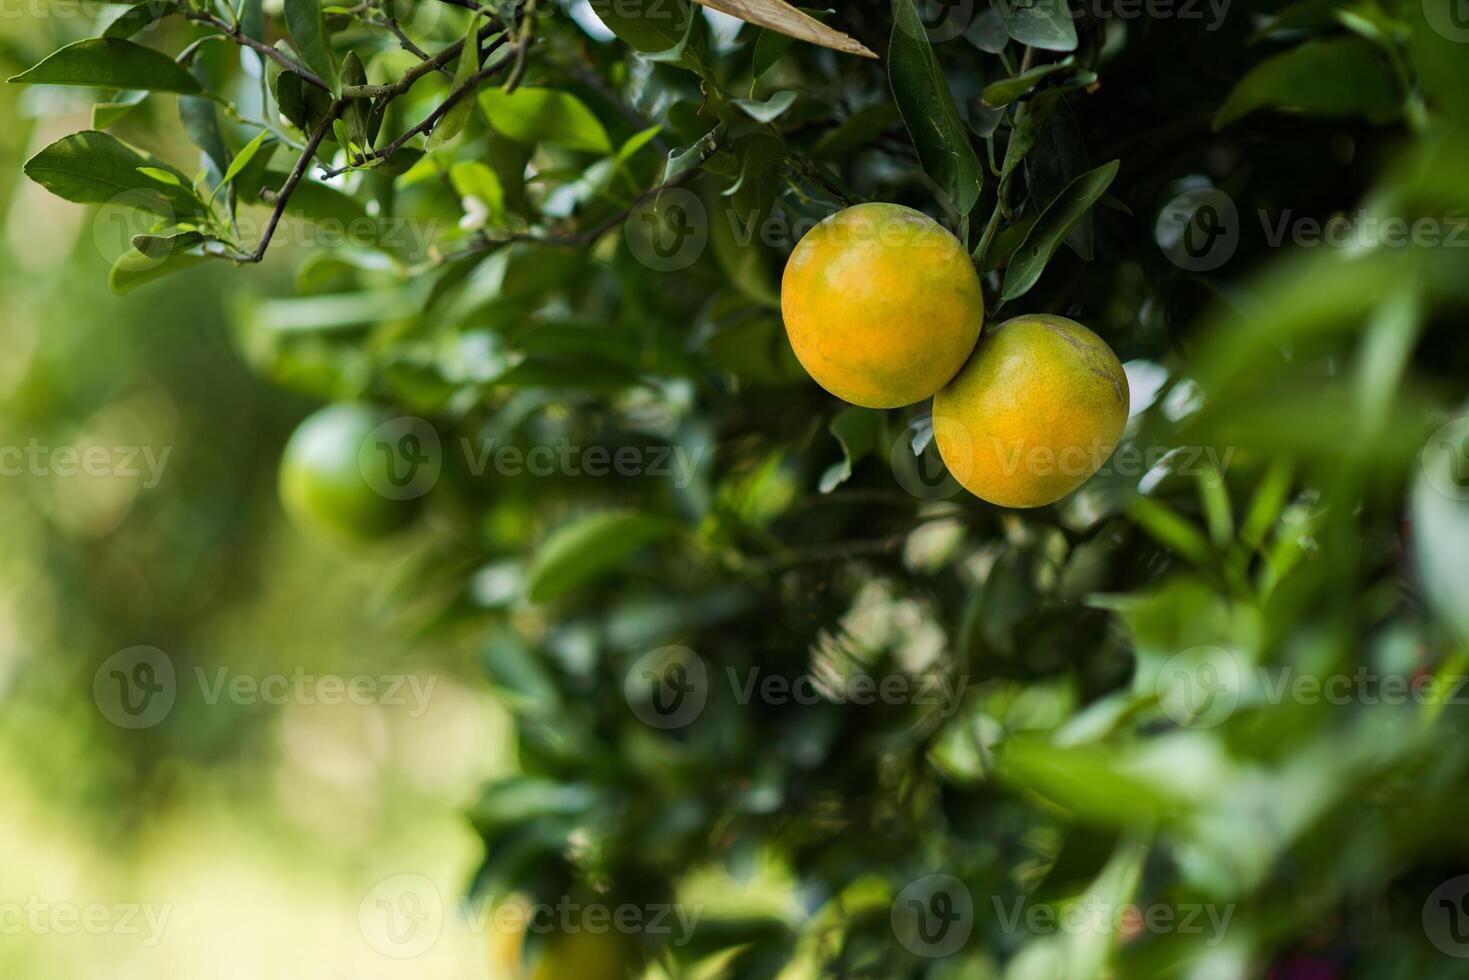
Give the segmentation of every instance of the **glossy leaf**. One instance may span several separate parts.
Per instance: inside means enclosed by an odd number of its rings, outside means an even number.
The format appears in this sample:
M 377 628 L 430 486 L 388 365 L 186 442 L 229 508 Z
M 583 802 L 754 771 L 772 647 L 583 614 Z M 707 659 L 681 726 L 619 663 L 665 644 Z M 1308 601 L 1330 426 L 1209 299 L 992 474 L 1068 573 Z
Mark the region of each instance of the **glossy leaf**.
M 895 0 L 895 24 L 889 45 L 888 72 L 894 97 L 925 171 L 946 194 L 953 209 L 961 215 L 967 215 L 978 199 L 982 184 L 982 169 L 956 108 L 943 72 L 939 65 L 912 0 Z
M 554 531 L 538 548 L 527 571 L 526 579 L 528 596 L 534 602 L 546 602 L 563 596 L 622 565 L 641 549 L 672 534 L 675 528 L 666 521 L 637 513 L 616 511 L 594 513 L 576 519 Z
M 1020 0 L 1020 2 L 1007 2 L 999 5 L 1003 13 L 1005 27 L 1011 38 L 1023 45 L 1053 51 L 1071 51 L 1076 49 L 1078 41 L 1074 19 L 1066 0 Z
M 543 88 L 522 87 L 509 94 L 499 87 L 479 93 L 480 104 L 495 129 L 511 139 L 524 144 L 548 143 L 569 149 L 595 153 L 611 153 L 612 146 L 604 127 L 594 114 L 577 98 L 569 93 Z
M 1261 63 L 1240 80 L 1213 119 L 1217 129 L 1260 109 L 1277 109 L 1328 118 L 1362 116 L 1374 121 L 1383 121 L 1398 112 L 1400 97 L 1397 85 L 1381 51 L 1369 41 L 1354 37 L 1310 41 Z
M 319 0 L 284 0 L 284 13 L 290 35 L 306 66 L 327 84 L 335 94 L 340 94 L 341 83 L 336 60 L 331 48 L 330 39 Z
M 30 69 L 8 80 L 13 84 L 41 84 L 164 92 L 193 93 L 200 91 L 200 84 L 188 71 L 162 52 L 118 37 L 104 37 L 77 41 L 60 49 Z
M 1118 173 L 1120 161 L 1113 161 L 1076 178 L 1041 214 L 1012 259 L 1007 269 L 1001 299 L 1011 300 L 1029 291 L 1040 278 L 1055 251 L 1071 230 L 1102 196 Z
M 454 104 L 440 119 L 431 132 L 426 145 L 429 150 L 434 150 L 450 142 L 462 132 L 470 120 L 475 103 L 471 97 L 464 97 Z M 480 68 L 480 55 L 477 41 L 481 17 L 477 12 L 470 19 L 464 39 L 464 47 L 458 62 L 450 90 L 454 91 L 467 84 Z
M 61 139 L 40 151 L 25 164 L 26 175 L 56 195 L 73 202 L 95 204 L 120 202 L 170 218 L 204 213 L 204 206 L 188 188 L 189 180 L 179 171 L 107 134 L 95 131 L 84 131 Z M 162 184 L 139 171 L 148 168 L 168 173 L 174 178 L 174 186 Z

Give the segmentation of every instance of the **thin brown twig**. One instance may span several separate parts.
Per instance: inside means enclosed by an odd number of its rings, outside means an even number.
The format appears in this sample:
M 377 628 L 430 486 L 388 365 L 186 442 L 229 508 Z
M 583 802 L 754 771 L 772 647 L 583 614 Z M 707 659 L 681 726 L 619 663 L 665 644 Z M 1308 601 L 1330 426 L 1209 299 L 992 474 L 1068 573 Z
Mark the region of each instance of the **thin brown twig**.
M 225 21 L 211 14 L 195 11 L 185 11 L 184 16 L 190 20 L 211 25 L 222 31 L 228 39 L 239 45 L 247 47 L 274 61 L 297 74 L 308 83 L 326 91 L 331 92 L 330 86 L 318 76 L 277 49 L 245 34 L 239 26 L 232 26 Z
M 453 106 L 469 95 L 486 80 L 504 69 L 512 61 L 513 53 L 474 74 L 463 84 L 449 93 L 442 103 L 420 122 L 380 149 L 375 149 L 349 160 L 347 164 L 340 168 L 322 167 L 322 177 L 333 177 L 373 161 L 386 159 L 398 151 L 415 136 L 427 133 Z
M 440 257 L 439 262 L 444 263 L 513 243 L 529 243 L 555 247 L 586 247 L 611 229 L 625 222 L 641 204 L 667 190 L 678 186 L 695 174 L 699 167 L 695 164 L 671 178 L 643 192 L 631 205 L 592 227 L 578 232 L 558 235 L 543 235 L 531 233 L 514 233 L 493 238 L 485 237 L 468 248 Z M 701 154 L 700 165 L 718 150 L 718 141 L 712 139 Z
M 328 109 L 288 177 L 275 194 L 274 207 L 255 250 L 250 254 L 232 253 L 228 256 L 236 261 L 256 263 L 262 261 L 292 195 L 307 171 L 317 150 L 336 120 L 346 108 L 346 100 L 335 100 Z

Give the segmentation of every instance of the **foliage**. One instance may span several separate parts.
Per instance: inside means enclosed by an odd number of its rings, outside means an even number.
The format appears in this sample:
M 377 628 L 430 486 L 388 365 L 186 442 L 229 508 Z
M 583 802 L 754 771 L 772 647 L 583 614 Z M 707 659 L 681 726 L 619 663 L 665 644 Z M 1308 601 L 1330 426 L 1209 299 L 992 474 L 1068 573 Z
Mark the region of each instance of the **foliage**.
M 1369 977 L 1450 975 L 1419 923 L 1425 898 L 1462 858 L 1463 718 L 1452 704 L 1360 696 L 1341 704 L 1275 694 L 1278 676 L 1458 678 L 1465 668 L 1468 526 L 1455 436 L 1417 451 L 1463 398 L 1466 257 L 1449 244 L 1467 208 L 1468 53 L 1418 0 L 1328 0 L 1233 12 L 1212 28 L 1183 18 L 1130 19 L 1105 2 L 1073 15 L 1060 0 L 973 6 L 971 23 L 921 21 L 911 0 L 856 4 L 818 17 L 878 53 L 881 63 L 706 16 L 680 0 L 545 3 L 317 6 L 166 4 L 100 38 L 37 53 L 16 81 L 102 88 L 94 126 L 39 150 L 26 174 L 68 201 L 130 205 L 139 233 L 112 275 L 118 290 L 201 261 L 260 262 L 274 240 L 336 225 L 348 240 L 300 259 L 294 297 L 241 297 L 238 346 L 267 377 L 324 399 L 370 399 L 431 420 L 443 453 L 410 600 L 427 627 L 480 629 L 485 670 L 518 718 L 520 775 L 489 786 L 470 814 L 487 847 L 472 889 L 495 898 L 595 893 L 643 905 L 673 899 L 708 907 L 690 945 L 642 938 L 659 971 L 683 977 L 701 960 L 729 976 L 1243 977 L 1303 956 Z M 1108 341 L 1134 373 L 1134 417 L 1112 466 L 1056 507 L 1015 513 L 988 507 L 930 480 L 924 406 L 886 413 L 840 407 L 793 369 L 778 320 L 775 271 L 802 230 L 844 204 L 895 200 L 944 219 L 974 253 L 992 320 L 1043 311 L 1079 319 Z M 1064 909 L 1085 901 L 1231 910 L 1223 935 L 1105 929 L 1037 933 L 1006 921 L 1015 900 Z M 473 465 L 479 447 L 662 450 L 695 464 L 678 480 L 643 473 L 508 475 Z M 930 874 L 954 875 L 973 897 L 973 937 L 934 960 L 902 930 L 903 889 Z M 686 725 L 650 726 L 637 680 L 700 676 L 708 703 Z M 855 675 L 944 679 L 958 703 L 852 703 L 838 696 Z M 1353 215 L 1345 246 L 1286 249 L 1270 239 L 1279 216 Z M 156 140 L 160 93 L 180 93 L 180 119 L 200 158 L 168 163 L 132 145 Z M 816 704 L 741 695 L 746 678 L 819 678 Z M 1436 247 L 1366 230 L 1442 226 Z

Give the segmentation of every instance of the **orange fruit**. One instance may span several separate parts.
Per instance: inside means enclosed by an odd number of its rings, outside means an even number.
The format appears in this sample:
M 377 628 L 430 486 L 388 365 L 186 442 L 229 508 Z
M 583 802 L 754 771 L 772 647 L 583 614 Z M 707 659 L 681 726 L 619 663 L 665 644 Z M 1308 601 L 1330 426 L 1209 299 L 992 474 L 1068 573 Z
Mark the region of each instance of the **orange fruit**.
M 1048 505 L 1077 489 L 1103 465 L 1115 449 L 1128 418 L 1129 388 L 1122 366 L 1108 345 L 1083 325 L 1059 316 L 1026 314 L 987 330 L 965 367 L 935 397 L 933 405 L 934 438 L 941 457 L 956 480 L 976 496 L 1001 506 L 1021 508 Z
M 824 389 L 852 404 L 872 408 L 896 408 L 929 398 L 957 373 L 973 349 L 982 327 L 984 307 L 980 281 L 962 244 L 937 222 L 918 211 L 894 204 L 874 203 L 852 206 L 823 220 L 798 242 L 785 267 L 781 288 L 782 313 L 791 345 L 804 368 Z

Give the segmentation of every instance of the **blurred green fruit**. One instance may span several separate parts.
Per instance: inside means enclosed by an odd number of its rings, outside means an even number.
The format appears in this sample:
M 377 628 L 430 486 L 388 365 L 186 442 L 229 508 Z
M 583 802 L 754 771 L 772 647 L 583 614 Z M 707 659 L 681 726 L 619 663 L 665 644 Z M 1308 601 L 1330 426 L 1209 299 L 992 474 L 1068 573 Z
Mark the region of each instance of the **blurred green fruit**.
M 419 510 L 419 499 L 394 499 L 368 478 L 372 468 L 386 465 L 378 450 L 394 453 L 394 444 L 377 431 L 389 418 L 374 407 L 353 402 L 328 406 L 305 419 L 291 436 L 282 457 L 278 488 L 284 509 L 303 531 L 342 544 L 361 544 L 380 539 L 410 524 Z
M 628 935 L 611 930 L 595 933 L 583 930 L 553 936 L 545 945 L 532 974 L 533 980 L 628 980 L 641 974 L 643 965 L 641 953 L 635 941 Z

